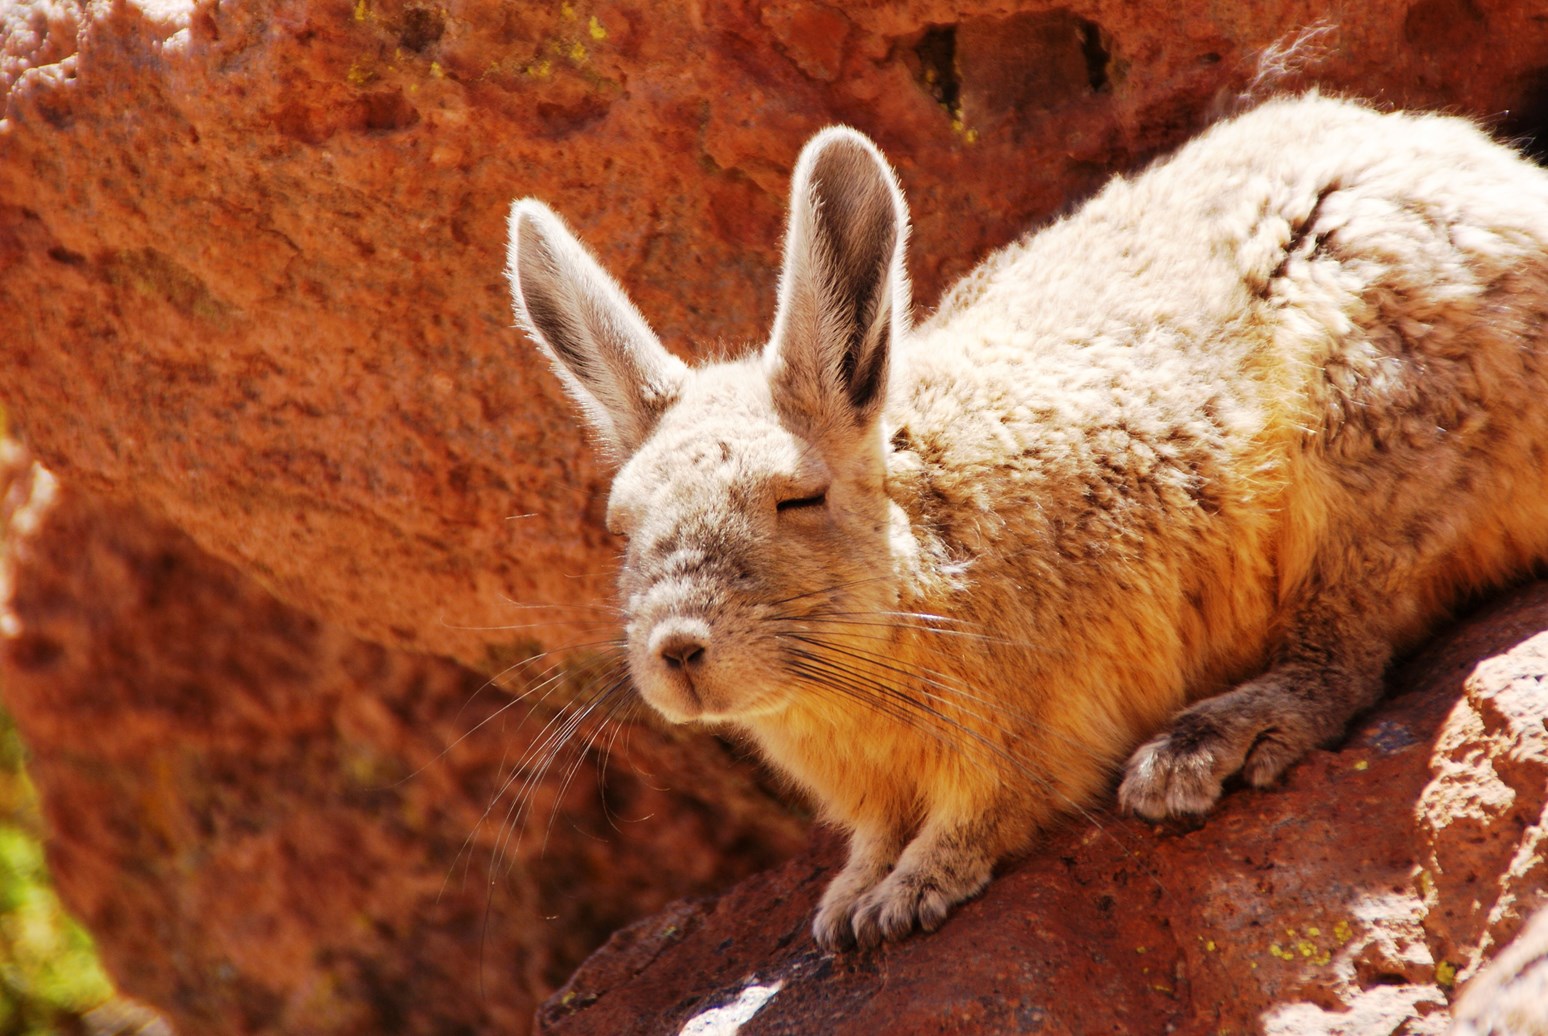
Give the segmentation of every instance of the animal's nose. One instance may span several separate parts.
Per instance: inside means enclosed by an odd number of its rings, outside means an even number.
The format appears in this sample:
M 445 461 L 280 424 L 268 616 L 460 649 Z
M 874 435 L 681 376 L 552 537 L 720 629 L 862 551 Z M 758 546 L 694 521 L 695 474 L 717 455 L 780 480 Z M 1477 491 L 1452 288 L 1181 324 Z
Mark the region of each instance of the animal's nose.
M 699 638 L 685 632 L 676 632 L 665 637 L 658 648 L 658 652 L 669 667 L 675 669 L 692 669 L 701 664 L 705 658 L 706 648 Z
M 706 656 L 711 643 L 711 632 L 708 624 L 698 616 L 667 616 L 654 627 L 649 640 L 649 650 L 669 669 L 686 672 L 702 669 L 708 660 Z

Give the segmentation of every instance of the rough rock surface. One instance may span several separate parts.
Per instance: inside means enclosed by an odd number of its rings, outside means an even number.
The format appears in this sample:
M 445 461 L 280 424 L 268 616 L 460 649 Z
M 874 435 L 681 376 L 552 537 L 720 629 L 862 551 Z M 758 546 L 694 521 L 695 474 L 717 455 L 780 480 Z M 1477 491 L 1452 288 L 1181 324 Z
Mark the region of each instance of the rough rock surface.
M 631 740 L 645 776 L 616 765 L 623 816 L 654 815 L 604 846 L 596 795 L 544 784 L 539 812 L 563 804 L 545 857 L 524 850 L 501 886 L 486 937 L 482 888 L 439 891 L 469 830 L 468 881 L 482 882 L 498 836 L 478 819 L 503 773 L 552 709 L 436 754 L 492 708 L 480 677 L 404 647 L 494 672 L 531 651 L 605 638 L 613 549 L 600 521 L 604 477 L 552 381 L 511 327 L 501 273 L 509 199 L 535 193 L 560 208 L 627 286 L 673 349 L 696 356 L 760 335 L 770 314 L 788 168 L 806 135 L 834 120 L 867 130 L 892 154 L 915 210 L 912 267 L 922 308 L 989 249 L 1189 135 L 1219 99 L 1244 85 L 1261 48 L 1332 10 L 1322 3 L 1137 5 L 1124 0 L 908 0 L 886 4 L 313 0 L 0 0 L 0 399 L 11 427 L 61 479 L 61 503 L 9 548 L 14 590 L 0 682 L 37 757 L 64 895 L 86 917 L 120 980 L 196 1032 L 519 1031 L 527 1009 L 604 930 L 682 893 L 723 882 L 791 848 L 795 830 L 717 745 L 643 729 Z M 1451 108 L 1531 136 L 1547 113 L 1548 19 L 1512 0 L 1376 0 L 1339 7 L 1315 79 L 1389 104 Z M 1465 971 L 1506 937 L 1489 898 L 1474 902 L 1437 879 L 1432 944 Z M 1003 965 L 1121 984 L 1154 964 L 1135 958 Z M 1517 899 L 1538 872 L 1497 838 L 1488 849 Z M 1371 1003 L 1415 1002 L 1410 972 L 1370 988 Z M 1101 857 L 1072 829 L 1067 856 L 1102 877 Z M 1163 836 L 1108 819 L 1105 831 L 1132 846 Z M 957 990 L 966 1012 L 998 1010 L 994 996 Z M 1044 933 L 1077 945 L 1078 927 Z
M 102 505 L 25 465 L 12 448 L 1 484 L 9 597 L 0 667 L 6 702 L 26 740 L 50 831 L 49 856 L 63 899 L 97 937 L 106 965 L 121 987 L 162 1010 L 184 1036 L 234 1034 L 523 1032 L 535 1007 L 609 931 L 680 894 L 718 888 L 795 850 L 804 831 L 714 745 L 639 725 L 595 743 L 583 759 L 567 753 L 531 787 L 531 821 L 513 830 L 504 822 L 522 784 L 501 788 L 512 769 L 535 775 L 519 758 L 554 712 L 507 708 L 516 695 L 540 685 L 543 666 L 523 667 L 495 683 L 446 661 L 382 648 L 287 607 L 173 531 L 124 505 Z M 606 797 L 598 793 L 598 754 L 611 747 Z
M 1238 789 L 1200 827 L 1155 827 L 1105 814 L 1072 823 L 1035 854 L 1006 868 L 984 896 L 966 905 L 935 934 L 867 953 L 833 956 L 818 952 L 807 932 L 814 904 L 840 857 L 837 844 L 821 846 L 720 896 L 682 902 L 615 935 L 540 1012 L 538 1031 L 553 1035 L 674 1033 L 696 1018 L 703 1033 L 1096 1033 L 1420 1034 L 1447 1031 L 1451 997 L 1548 899 L 1548 582 L 1538 582 L 1473 617 L 1394 673 L 1391 696 L 1337 750 L 1318 752 L 1291 771 L 1283 787 L 1261 792 Z M 1529 946 L 1517 952 L 1518 1012 L 1536 1008 L 1530 983 L 1542 984 Z M 739 1013 L 751 1018 L 742 1029 L 712 1027 Z
M 1539 912 L 1523 932 L 1491 963 L 1470 982 L 1455 1005 L 1454 1036 L 1548 1036 L 1548 909 Z
M 1191 134 L 1218 98 L 1243 86 L 1262 47 L 1331 13 L 1339 19 L 1315 78 L 1389 104 L 1451 108 L 1532 132 L 1548 56 L 1548 21 L 1517 0 L 1375 0 L 1359 4 L 1136 4 L 1123 0 L 920 0 L 874 5 L 430 0 L 151 0 L 89 5 L 70 0 L 8 0 L 1 8 L 0 309 L 6 319 L 0 394 L 18 432 L 62 480 L 133 498 L 219 556 L 240 562 L 283 599 L 384 643 L 414 646 L 479 664 L 532 616 L 507 602 L 577 604 L 605 596 L 612 545 L 598 522 L 603 477 L 552 379 L 512 327 L 503 273 L 506 210 L 513 196 L 539 194 L 566 215 L 631 291 L 671 347 L 698 355 L 761 335 L 770 316 L 788 170 L 806 136 L 836 120 L 870 132 L 894 158 L 914 209 L 912 267 L 923 306 L 992 247 Z M 553 646 L 575 635 L 552 622 L 530 634 Z

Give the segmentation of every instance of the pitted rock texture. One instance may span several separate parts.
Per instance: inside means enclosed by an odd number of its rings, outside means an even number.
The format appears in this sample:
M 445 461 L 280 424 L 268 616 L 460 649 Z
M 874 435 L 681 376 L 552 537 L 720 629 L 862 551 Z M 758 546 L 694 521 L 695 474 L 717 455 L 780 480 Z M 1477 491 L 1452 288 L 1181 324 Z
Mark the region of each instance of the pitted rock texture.
M 869 952 L 825 956 L 807 934 L 816 899 L 842 857 L 837 844 L 822 845 L 774 871 L 753 877 L 718 899 L 686 900 L 615 935 L 540 1011 L 538 1031 L 549 1034 L 673 1034 L 695 1019 L 750 1015 L 739 1036 L 785 1033 L 1250 1033 L 1367 1036 L 1447 1032 L 1452 997 L 1548 903 L 1548 692 L 1548 583 L 1538 582 L 1473 616 L 1393 674 L 1390 696 L 1335 750 L 1314 752 L 1275 790 L 1236 790 L 1199 826 L 1154 826 L 1105 814 L 1071 823 L 1031 856 L 1006 868 L 983 896 L 965 905 L 935 934 Z M 1531 990 L 1541 987 L 1541 932 L 1501 957 L 1516 990 L 1517 1017 L 1535 1017 Z M 1482 992 L 1473 1010 L 1498 1001 Z
M 0 38 L 0 311 L 6 314 L 0 397 L 21 437 L 62 480 L 135 501 L 254 574 L 282 599 L 383 643 L 414 647 L 480 665 L 522 636 L 556 647 L 577 637 L 551 614 L 512 606 L 591 603 L 606 597 L 614 547 L 600 525 L 605 475 L 536 354 L 513 328 L 503 274 L 506 215 L 511 199 L 536 194 L 560 210 L 623 282 L 672 348 L 696 357 L 760 337 L 770 317 L 789 169 L 804 139 L 826 123 L 847 122 L 873 135 L 895 161 L 914 210 L 911 266 L 921 309 L 989 250 L 1193 133 L 1219 102 L 1245 86 L 1264 47 L 1322 18 L 1337 19 L 1303 78 L 1395 105 L 1442 107 L 1496 121 L 1506 133 L 1534 133 L 1548 53 L 1548 23 L 1515 0 L 1376 0 L 1360 4 L 1172 4 L 915 0 L 875 5 L 329 0 L 165 0 L 89 5 L 68 0 L 6 0 Z
M 546 663 L 514 670 L 496 683 L 447 661 L 383 648 L 285 606 L 174 531 L 125 505 L 103 504 L 27 466 L 12 448 L 4 487 L 7 606 L 0 650 L 0 688 L 27 744 L 49 831 L 48 856 L 64 902 L 96 935 L 108 969 L 120 987 L 159 1008 L 183 1036 L 237 1034 L 526 1032 L 533 1009 L 609 931 L 681 894 L 719 888 L 796 850 L 805 831 L 712 743 L 636 725 L 590 737 L 596 725 L 581 728 L 585 754 L 562 753 L 544 775 L 523 750 L 542 741 L 557 699 L 586 681 L 549 682 Z M 510 812 L 526 789 L 531 813 L 513 826 Z M 598 785 L 602 754 L 609 755 L 605 796 Z
M 1453 1036 L 1548 1036 L 1548 909 L 1539 912 L 1523 932 L 1471 982 L 1456 1003 Z

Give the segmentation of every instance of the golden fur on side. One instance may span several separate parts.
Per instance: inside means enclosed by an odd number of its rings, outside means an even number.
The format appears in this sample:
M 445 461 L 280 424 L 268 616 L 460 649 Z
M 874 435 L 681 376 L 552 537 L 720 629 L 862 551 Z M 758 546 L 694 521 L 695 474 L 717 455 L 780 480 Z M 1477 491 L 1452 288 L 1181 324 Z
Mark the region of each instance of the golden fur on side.
M 955 287 L 926 324 L 909 326 L 905 206 L 891 169 L 869 140 L 845 128 L 819 133 L 797 163 L 776 326 L 760 354 L 691 371 L 664 350 L 625 296 L 548 208 L 526 199 L 512 208 L 510 270 L 519 322 L 542 347 L 619 465 L 608 522 L 631 541 L 622 574 L 631 672 L 641 695 L 667 717 L 741 729 L 852 836 L 850 862 L 824 895 L 814 932 L 830 948 L 933 928 L 1056 813 L 1094 801 L 1129 755 L 1120 801 L 1148 817 L 1208 810 L 1233 772 L 1264 785 L 1376 698 L 1385 666 L 1469 592 L 1508 580 L 1548 557 L 1548 175 L 1459 118 L 1371 110 L 1317 95 L 1278 99 L 1211 129 L 1167 161 L 1110 185 L 1078 212 L 997 253 Z

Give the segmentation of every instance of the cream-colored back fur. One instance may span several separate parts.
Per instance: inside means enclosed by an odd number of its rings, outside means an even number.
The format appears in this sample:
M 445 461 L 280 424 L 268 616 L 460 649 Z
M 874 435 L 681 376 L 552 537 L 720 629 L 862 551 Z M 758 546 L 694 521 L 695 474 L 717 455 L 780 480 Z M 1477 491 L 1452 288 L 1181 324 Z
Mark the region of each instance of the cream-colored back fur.
M 692 371 L 664 351 L 627 299 L 546 207 L 525 199 L 512 208 L 510 269 L 518 319 L 548 355 L 620 466 L 609 505 L 609 525 L 630 538 L 623 574 L 631 673 L 643 697 L 671 720 L 725 724 L 746 733 L 852 837 L 850 862 L 825 895 L 814 929 L 823 945 L 867 944 L 936 925 L 1057 812 L 1093 802 L 1131 751 L 1120 800 L 1147 816 L 1207 810 L 1233 772 L 1264 785 L 1376 697 L 1385 665 L 1464 596 L 1548 560 L 1548 174 L 1455 117 L 1384 113 L 1316 95 L 1275 100 L 1211 130 L 1147 172 L 1112 183 L 1077 213 L 997 253 L 955 287 L 929 322 L 909 328 L 905 203 L 890 169 L 871 143 L 849 129 L 824 130 L 805 149 L 796 170 L 777 321 L 762 353 Z

